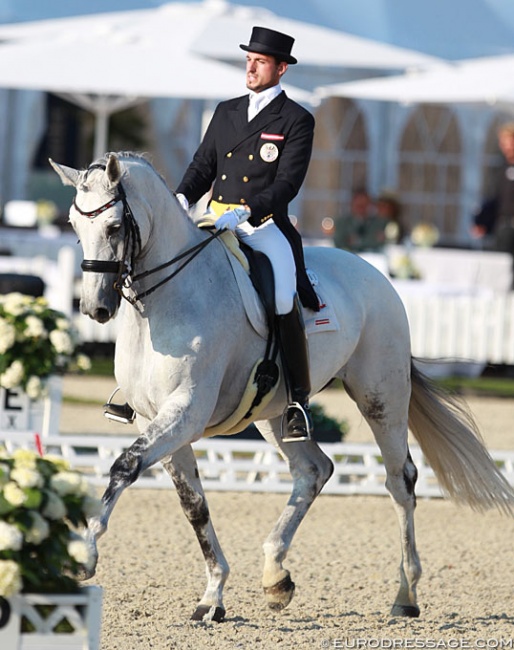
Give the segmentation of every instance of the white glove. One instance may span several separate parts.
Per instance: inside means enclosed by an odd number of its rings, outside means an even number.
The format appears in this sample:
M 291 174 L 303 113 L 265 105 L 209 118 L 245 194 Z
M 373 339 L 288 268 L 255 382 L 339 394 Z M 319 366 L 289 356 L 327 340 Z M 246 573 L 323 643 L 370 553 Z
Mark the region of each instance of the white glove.
M 236 229 L 236 227 L 246 221 L 251 215 L 251 210 L 242 207 L 238 207 L 234 209 L 226 212 L 217 219 L 214 225 L 217 230 L 227 229 L 232 231 Z
M 175 195 L 177 199 L 180 204 L 186 212 L 189 210 L 189 203 L 184 194 L 179 193 Z

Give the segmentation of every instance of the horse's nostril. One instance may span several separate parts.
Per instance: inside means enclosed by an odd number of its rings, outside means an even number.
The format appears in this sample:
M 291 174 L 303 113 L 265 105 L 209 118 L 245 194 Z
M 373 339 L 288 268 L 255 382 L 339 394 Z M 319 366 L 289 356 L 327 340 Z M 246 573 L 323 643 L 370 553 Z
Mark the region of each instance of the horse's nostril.
M 100 323 L 106 323 L 110 318 L 110 314 L 108 310 L 104 308 L 100 308 L 96 309 L 93 315 L 94 320 Z

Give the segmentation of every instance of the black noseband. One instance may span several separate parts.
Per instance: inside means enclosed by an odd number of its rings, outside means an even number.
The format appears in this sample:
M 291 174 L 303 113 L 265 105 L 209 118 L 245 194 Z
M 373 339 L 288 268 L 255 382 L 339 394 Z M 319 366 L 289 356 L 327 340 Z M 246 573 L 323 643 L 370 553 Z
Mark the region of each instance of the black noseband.
M 85 272 L 109 273 L 113 273 L 117 274 L 121 271 L 123 271 L 126 266 L 123 262 L 117 261 L 88 260 L 87 260 L 83 260 L 81 265 L 81 269 Z

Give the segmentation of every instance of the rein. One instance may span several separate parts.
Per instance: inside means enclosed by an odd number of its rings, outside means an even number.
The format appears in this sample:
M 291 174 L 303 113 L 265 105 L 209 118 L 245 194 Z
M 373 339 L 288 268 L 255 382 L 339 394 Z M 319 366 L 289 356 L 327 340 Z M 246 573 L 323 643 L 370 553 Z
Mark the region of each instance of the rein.
M 131 275 L 131 271 L 135 268 L 135 263 L 141 250 L 141 240 L 139 227 L 128 202 L 123 186 L 119 182 L 117 195 L 112 199 L 95 210 L 89 211 L 84 211 L 77 205 L 75 197 L 72 205 L 81 215 L 91 219 L 95 218 L 121 201 L 123 205 L 123 222 L 126 227 L 123 246 L 123 255 L 121 260 L 108 261 L 104 260 L 88 260 L 84 259 L 81 265 L 82 272 L 113 273 L 117 275 L 113 286 L 120 296 L 134 306 L 138 300 L 149 295 L 173 278 L 195 258 L 208 244 L 222 234 L 222 230 L 211 233 L 209 238 L 184 251 L 167 262 L 139 274 Z M 130 287 L 133 282 L 149 276 L 181 260 L 189 255 L 187 260 L 168 276 L 147 290 L 133 296 L 126 295 L 123 290 Z M 88 171 L 97 168 L 105 170 L 106 166 L 102 164 L 94 164 L 89 167 Z M 132 248 L 130 256 L 130 265 L 126 262 L 130 240 L 132 240 Z

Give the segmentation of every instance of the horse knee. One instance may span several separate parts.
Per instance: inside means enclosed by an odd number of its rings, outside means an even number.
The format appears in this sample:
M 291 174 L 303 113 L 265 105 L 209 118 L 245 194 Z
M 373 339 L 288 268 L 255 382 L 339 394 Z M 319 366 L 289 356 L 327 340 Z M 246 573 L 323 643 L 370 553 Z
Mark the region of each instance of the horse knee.
M 119 490 L 127 487 L 136 481 L 142 470 L 142 449 L 146 446 L 146 442 L 137 439 L 135 443 L 118 457 L 111 467 L 110 472 L 110 480 L 109 485 L 104 496 L 104 503 L 108 503 Z

